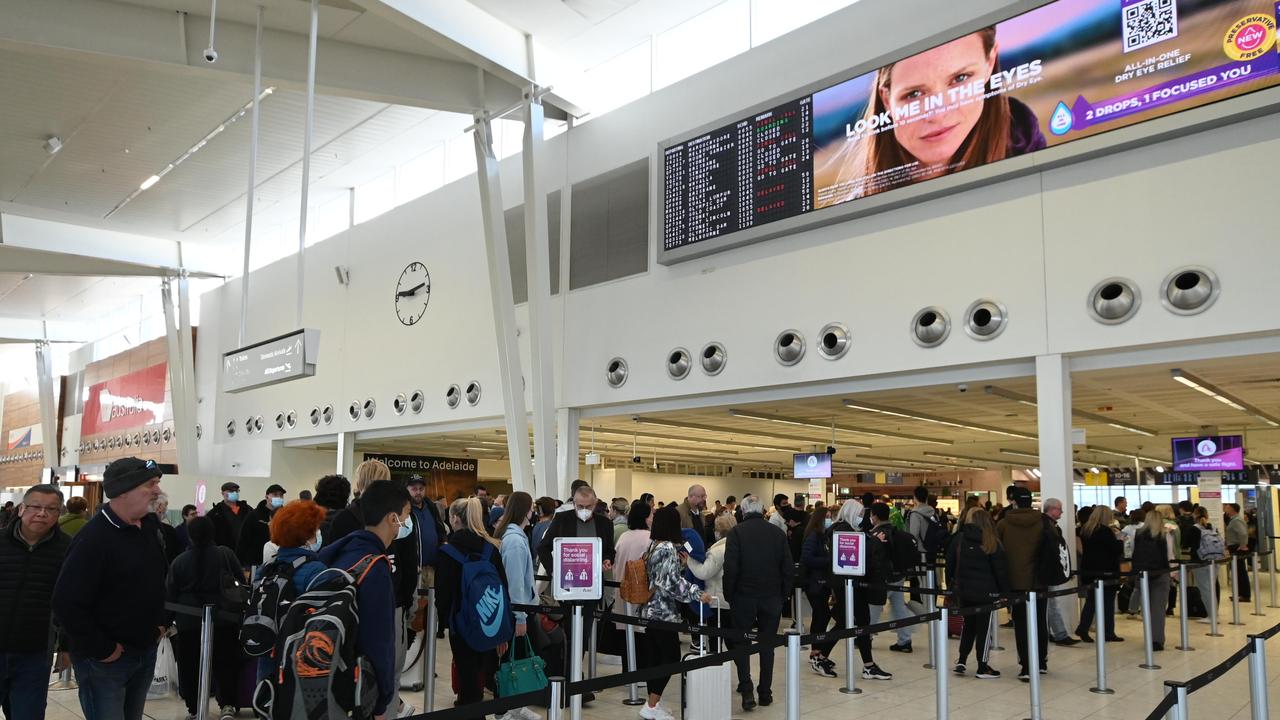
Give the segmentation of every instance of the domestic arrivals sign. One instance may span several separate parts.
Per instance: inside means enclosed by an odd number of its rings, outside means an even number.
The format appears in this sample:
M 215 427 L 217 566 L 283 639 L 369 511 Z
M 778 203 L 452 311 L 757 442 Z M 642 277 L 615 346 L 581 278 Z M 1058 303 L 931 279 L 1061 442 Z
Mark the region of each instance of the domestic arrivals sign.
M 318 353 L 319 329 L 302 329 L 226 353 L 222 357 L 222 391 L 230 393 L 238 392 L 314 375 Z

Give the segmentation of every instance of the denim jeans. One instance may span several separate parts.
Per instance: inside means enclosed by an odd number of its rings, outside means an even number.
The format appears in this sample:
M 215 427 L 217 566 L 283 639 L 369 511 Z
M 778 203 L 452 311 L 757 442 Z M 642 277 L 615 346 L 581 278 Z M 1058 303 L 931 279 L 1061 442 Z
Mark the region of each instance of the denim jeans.
M 111 663 L 105 663 L 95 660 L 73 657 L 73 665 L 79 687 L 79 698 L 85 720 L 142 720 L 147 692 L 152 682 L 156 656 L 156 645 L 144 651 L 126 649 L 117 660 Z
M 1062 640 L 1069 637 L 1064 616 L 1059 605 L 1060 602 L 1067 599 L 1073 599 L 1073 596 L 1058 596 L 1060 597 L 1049 598 L 1047 606 L 1047 624 L 1049 635 L 1052 640 Z
M 889 620 L 894 621 L 906 618 L 911 616 L 925 613 L 926 609 L 923 603 L 911 601 L 906 593 L 890 591 L 889 595 Z M 911 645 L 912 637 L 916 626 L 910 625 L 896 630 L 897 636 L 897 644 L 902 645 Z
M 47 700 L 47 689 L 51 665 L 51 654 L 46 652 L 32 653 L 0 653 L 0 702 L 5 716 L 10 720 L 41 720 L 45 715 Z

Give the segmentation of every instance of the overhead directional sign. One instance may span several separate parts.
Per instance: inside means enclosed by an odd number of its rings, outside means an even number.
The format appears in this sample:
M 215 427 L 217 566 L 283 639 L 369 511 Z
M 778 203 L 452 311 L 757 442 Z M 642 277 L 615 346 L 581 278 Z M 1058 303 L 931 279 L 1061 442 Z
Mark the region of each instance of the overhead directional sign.
M 302 329 L 239 349 L 224 354 L 222 364 L 222 388 L 224 392 L 233 393 L 315 375 L 318 352 L 319 329 Z

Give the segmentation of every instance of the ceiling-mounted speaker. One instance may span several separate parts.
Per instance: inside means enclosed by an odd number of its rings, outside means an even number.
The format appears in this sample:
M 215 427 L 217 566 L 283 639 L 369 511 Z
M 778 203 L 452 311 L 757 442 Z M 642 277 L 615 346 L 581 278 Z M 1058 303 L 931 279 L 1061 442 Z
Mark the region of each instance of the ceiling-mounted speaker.
M 727 351 L 721 343 L 717 342 L 710 342 L 702 349 L 700 361 L 702 368 L 707 375 L 714 376 L 722 372 L 727 361 Z
M 409 409 L 415 414 L 419 414 L 424 409 L 425 403 L 425 395 L 422 390 L 414 390 L 409 397 Z
M 1008 315 L 1005 306 L 997 301 L 986 299 L 980 299 L 971 304 L 967 310 L 965 328 L 967 334 L 974 339 L 986 341 L 995 338 L 1003 332 L 1007 324 Z
M 666 361 L 666 371 L 669 377 L 674 380 L 681 380 L 688 376 L 692 366 L 691 356 L 686 348 L 678 347 L 669 352 Z
M 609 361 L 606 367 L 606 380 L 611 387 L 616 389 L 624 385 L 627 379 L 629 372 L 628 366 L 625 360 L 619 357 L 615 357 Z
M 291 429 L 295 428 L 297 424 L 297 415 L 296 411 L 290 410 L 286 415 L 285 419 L 285 423 L 288 428 Z
M 350 402 L 348 410 L 348 415 L 352 421 L 358 421 L 361 413 L 361 404 L 359 400 Z
M 226 432 L 229 437 L 234 437 L 236 430 L 236 425 L 235 421 L 228 421 L 226 428 Z
M 278 430 L 283 430 L 285 423 L 285 418 L 283 412 L 279 412 L 275 418 L 275 424 Z
M 471 381 L 466 388 L 465 394 L 468 405 L 474 406 L 478 404 L 481 396 L 481 387 L 478 381 Z
M 1118 324 L 1129 320 L 1137 311 L 1141 304 L 1141 295 L 1136 285 L 1126 278 L 1111 277 L 1099 282 L 1090 292 L 1088 300 L 1088 311 L 1096 321 L 1106 324 Z
M 792 366 L 799 362 L 804 356 L 806 347 L 803 336 L 796 330 L 789 329 L 781 332 L 775 340 L 774 347 L 775 359 L 784 366 Z
M 1197 266 L 1190 266 L 1175 270 L 1166 277 L 1162 286 L 1162 303 L 1172 312 L 1183 315 L 1193 315 L 1205 311 L 1216 301 L 1221 289 L 1216 275 L 1209 269 Z
M 326 425 L 332 424 L 335 414 L 333 405 L 329 404 L 324 406 L 322 413 L 322 419 Z
M 912 320 L 910 329 L 912 340 L 921 347 L 930 348 L 940 345 L 948 338 L 951 327 L 951 322 L 946 311 L 936 306 L 931 306 L 922 309 L 916 313 Z
M 376 413 L 376 401 L 372 398 L 367 398 L 364 402 L 362 408 L 363 415 L 367 419 L 372 419 Z
M 452 409 L 456 408 L 460 405 L 462 397 L 461 388 L 455 384 L 454 385 L 450 385 L 446 392 L 446 404 L 448 408 Z
M 319 426 L 321 419 L 321 412 L 318 406 L 312 408 L 309 414 L 310 423 L 314 427 Z
M 397 415 L 402 415 L 405 411 L 407 409 L 408 403 L 406 396 L 402 393 L 396 395 L 393 401 L 393 412 Z
M 851 342 L 850 332 L 846 326 L 836 321 L 823 327 L 819 332 L 819 343 L 818 350 L 820 355 L 825 359 L 834 360 L 841 358 L 848 352 Z

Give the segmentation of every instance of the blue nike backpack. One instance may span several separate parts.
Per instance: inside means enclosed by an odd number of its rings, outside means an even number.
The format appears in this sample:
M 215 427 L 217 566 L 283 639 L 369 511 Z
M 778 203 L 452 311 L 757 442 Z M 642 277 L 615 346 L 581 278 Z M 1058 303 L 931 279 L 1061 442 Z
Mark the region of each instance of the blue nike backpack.
M 450 620 L 450 631 L 460 635 L 470 648 L 477 651 L 487 651 L 511 640 L 514 634 L 514 623 L 508 600 L 508 593 L 491 559 L 494 548 L 487 542 L 480 553 L 464 554 L 451 545 L 446 544 L 440 549 L 461 565 L 461 585 L 458 609 Z

